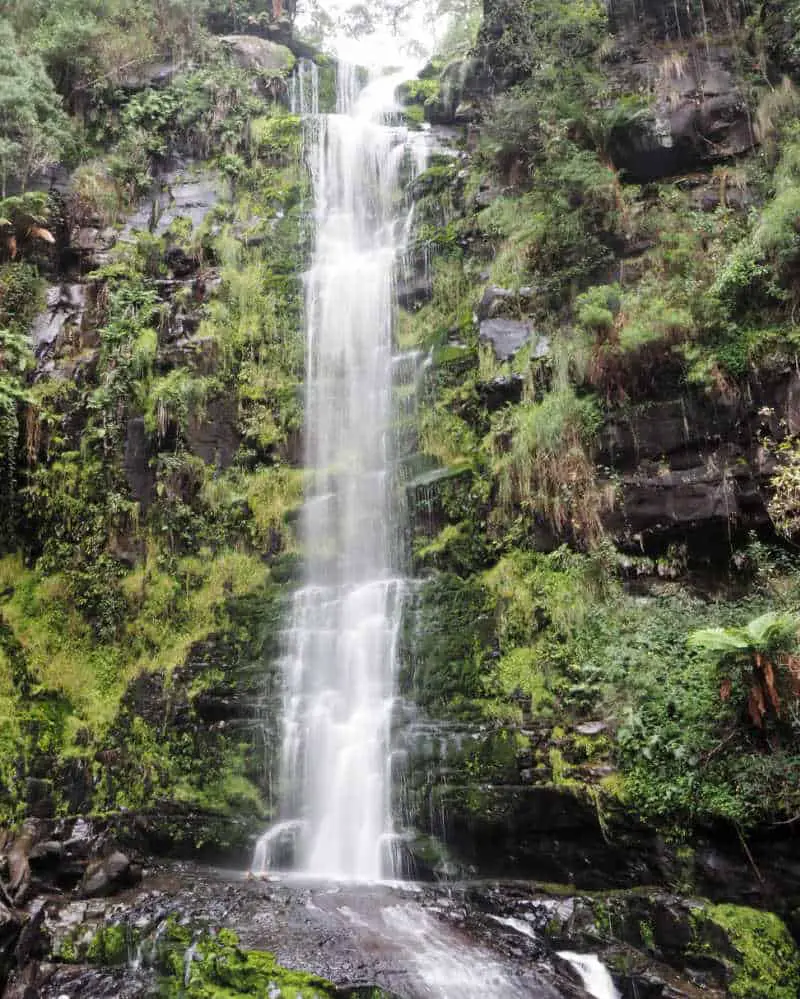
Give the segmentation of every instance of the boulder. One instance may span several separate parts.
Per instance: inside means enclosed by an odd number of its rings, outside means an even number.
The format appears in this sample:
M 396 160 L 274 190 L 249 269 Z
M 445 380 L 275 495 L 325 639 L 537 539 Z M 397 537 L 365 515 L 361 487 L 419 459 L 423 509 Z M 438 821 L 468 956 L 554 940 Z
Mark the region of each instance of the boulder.
M 120 851 L 114 851 L 107 858 L 90 863 L 87 867 L 80 888 L 80 895 L 85 898 L 97 898 L 110 895 L 122 888 L 136 884 L 141 878 L 141 869 L 137 866 L 132 864 L 128 856 Z
M 482 342 L 489 343 L 492 347 L 496 358 L 500 361 L 506 361 L 512 359 L 520 349 L 530 343 L 534 335 L 531 322 L 497 318 L 481 321 L 479 328 L 479 337 Z M 541 358 L 547 356 L 549 349 L 549 339 L 540 335 L 536 340 L 533 350 L 532 358 Z
M 479 320 L 493 319 L 498 317 L 511 315 L 515 313 L 519 315 L 529 305 L 533 295 L 533 290 L 529 287 L 524 287 L 514 291 L 490 284 L 484 291 L 477 309 L 477 313 Z
M 285 78 L 295 65 L 295 56 L 288 47 L 258 36 L 241 34 L 222 36 L 221 41 L 236 63 L 242 68 L 258 72 L 269 79 Z

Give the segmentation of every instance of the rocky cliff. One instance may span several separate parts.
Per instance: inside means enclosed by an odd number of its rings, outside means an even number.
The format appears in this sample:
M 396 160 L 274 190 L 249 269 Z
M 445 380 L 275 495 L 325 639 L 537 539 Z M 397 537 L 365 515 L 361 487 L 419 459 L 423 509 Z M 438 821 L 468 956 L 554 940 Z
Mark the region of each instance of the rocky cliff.
M 471 874 L 564 883 L 536 902 L 537 926 L 557 946 L 602 949 L 626 995 L 730 994 L 758 999 L 794 999 L 797 954 L 780 921 L 800 933 L 797 614 L 800 586 L 795 554 L 800 383 L 796 371 L 797 171 L 794 4 L 485 0 L 481 31 L 467 55 L 432 64 L 401 89 L 409 126 L 433 125 L 442 151 L 414 183 L 415 250 L 399 268 L 398 346 L 420 358 L 421 404 L 399 418 L 414 586 L 403 631 L 395 807 L 409 828 L 408 872 L 429 880 Z M 299 119 L 287 109 L 296 58 L 316 55 L 280 24 L 225 13 L 196 48 L 177 43 L 101 86 L 100 63 L 89 100 L 48 48 L 42 57 L 88 137 L 77 162 L 33 179 L 48 195 L 3 197 L 0 281 L 0 491 L 0 822 L 1 826 L 0 975 L 48 952 L 69 980 L 93 940 L 98 964 L 115 964 L 120 924 L 113 911 L 84 912 L 72 937 L 36 907 L 41 891 L 98 897 L 136 883 L 142 857 L 199 856 L 240 864 L 273 812 L 278 625 L 299 561 L 293 526 L 300 503 L 303 353 L 299 287 L 309 229 Z M 332 64 L 318 55 L 324 103 L 332 99 Z M 713 626 L 729 638 L 703 647 L 690 637 Z M 160 959 L 172 969 L 171 929 Z

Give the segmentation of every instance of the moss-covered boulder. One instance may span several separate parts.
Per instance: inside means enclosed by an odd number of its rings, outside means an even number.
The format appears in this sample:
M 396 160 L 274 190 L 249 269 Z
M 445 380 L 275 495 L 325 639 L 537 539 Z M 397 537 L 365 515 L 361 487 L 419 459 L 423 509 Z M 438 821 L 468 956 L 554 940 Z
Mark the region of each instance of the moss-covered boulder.
M 693 912 L 694 936 L 691 947 L 701 953 L 716 957 L 724 966 L 730 994 L 738 999 L 795 999 L 800 993 L 800 951 L 784 923 L 775 914 L 740 906 L 721 904 L 705 906 Z

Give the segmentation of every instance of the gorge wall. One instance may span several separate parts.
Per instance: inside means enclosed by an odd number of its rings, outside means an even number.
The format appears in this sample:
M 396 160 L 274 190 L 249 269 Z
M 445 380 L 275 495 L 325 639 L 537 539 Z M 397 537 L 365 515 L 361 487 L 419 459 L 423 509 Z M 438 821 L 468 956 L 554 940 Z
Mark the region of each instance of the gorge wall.
M 800 932 L 797 613 L 800 584 L 796 560 L 800 403 L 796 358 L 798 207 L 795 4 L 486 0 L 478 37 L 400 88 L 408 125 L 431 124 L 443 151 L 414 183 L 415 249 L 399 273 L 398 347 L 426 356 L 419 404 L 399 418 L 398 433 L 419 443 L 403 468 L 415 586 L 406 614 L 397 738 L 406 754 L 394 806 L 419 833 L 408 849 L 411 871 L 424 878 L 477 874 L 560 882 L 580 892 L 667 888 L 779 914 L 796 938 Z M 0 812 L 9 902 L 21 907 L 45 887 L 100 895 L 136 881 L 140 856 L 200 856 L 242 865 L 275 809 L 278 630 L 297 574 L 303 363 L 300 279 L 308 253 L 308 184 L 288 82 L 299 57 L 318 59 L 326 107 L 334 98 L 332 63 L 256 10 L 199 25 L 170 24 L 169 53 L 151 39 L 153 59 L 105 79 L 99 47 L 84 81 L 64 78 L 55 46 L 38 56 L 80 127 L 83 147 L 20 195 L 12 182 L 0 205 L 4 260 L 0 270 L 0 519 Z M 689 908 L 614 895 L 608 939 L 683 965 L 693 937 Z M 789 622 L 727 657 L 692 646 L 689 635 L 708 626 L 741 630 L 767 613 Z M 773 984 L 740 985 L 737 995 L 792 999 L 791 952 Z M 21 924 L 11 921 L 0 970 L 13 964 Z M 573 943 L 586 929 L 580 920 L 551 930 Z M 773 663 L 773 694 L 753 652 Z

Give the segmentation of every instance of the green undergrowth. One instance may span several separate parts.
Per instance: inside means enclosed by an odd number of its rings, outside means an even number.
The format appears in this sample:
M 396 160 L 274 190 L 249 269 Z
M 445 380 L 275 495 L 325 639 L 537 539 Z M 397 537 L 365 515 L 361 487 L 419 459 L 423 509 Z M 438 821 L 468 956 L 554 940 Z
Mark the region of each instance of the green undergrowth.
M 251 96 L 225 119 L 232 145 L 216 150 L 207 177 L 216 176 L 221 199 L 200 228 L 178 217 L 163 234 L 135 232 L 93 276 L 91 304 L 83 326 L 57 345 L 54 374 L 27 385 L 28 355 L 22 353 L 15 369 L 14 437 L 2 460 L 9 473 L 0 577 L 0 819 L 17 817 L 43 795 L 39 807 L 52 811 L 151 808 L 163 799 L 185 809 L 263 821 L 265 805 L 253 782 L 259 775 L 252 740 L 222 726 L 209 728 L 193 705 L 209 690 L 253 681 L 235 672 L 267 655 L 275 608 L 297 553 L 293 516 L 302 499 L 303 471 L 296 466 L 296 440 L 302 420 L 303 346 L 300 277 L 305 247 L 301 236 L 308 180 L 300 164 L 300 121 L 275 103 Z M 30 264 L 0 267 L 0 308 L 28 323 L 37 303 L 39 279 Z M 181 104 L 168 92 L 138 105 L 159 121 L 147 129 L 169 131 Z M 74 796 L 74 773 L 89 768 L 91 791 Z M 46 761 L 53 775 L 28 788 L 20 776 L 42 771 Z M 174 278 L 173 265 L 190 273 L 166 297 L 163 283 Z M 185 697 L 184 726 L 169 719 Z M 86 374 L 70 377 L 71 366 L 84 360 Z M 15 308 L 18 297 L 31 305 L 28 313 Z M 191 332 L 176 346 L 183 323 Z M 0 385 L 6 385 L 4 352 Z M 137 703 L 135 690 L 150 691 Z
M 602 780 L 598 790 L 653 823 L 680 832 L 701 823 L 725 822 L 744 829 L 792 817 L 798 808 L 796 729 L 790 703 L 760 731 L 749 716 L 747 673 L 726 691 L 726 664 L 692 647 L 688 639 L 694 629 L 749 621 L 768 608 L 796 609 L 799 584 L 796 572 L 773 574 L 768 557 L 751 581 L 749 597 L 708 602 L 669 586 L 648 598 L 627 593 L 619 581 L 614 550 L 607 547 L 588 557 L 563 548 L 549 555 L 511 549 L 490 568 L 468 575 L 439 569 L 424 581 L 409 612 L 405 635 L 403 684 L 432 713 L 455 718 L 483 718 L 500 728 L 535 725 L 547 729 L 549 750 L 541 755 L 542 780 L 579 786 L 598 783 L 584 765 L 613 762 L 618 773 Z M 604 723 L 600 736 L 581 736 L 574 730 L 587 719 Z
M 567 786 L 576 783 L 681 838 L 700 826 L 728 825 L 742 831 L 795 820 L 799 806 L 797 701 L 791 663 L 797 650 L 792 633 L 779 651 L 774 696 L 753 655 L 733 663 L 691 645 L 690 634 L 710 626 L 742 630 L 768 612 L 795 617 L 800 603 L 796 561 L 790 551 L 744 540 L 734 524 L 712 555 L 695 551 L 696 533 L 666 538 L 630 537 L 624 522 L 628 502 L 638 497 L 631 467 L 615 468 L 608 432 L 654 402 L 689 398 L 701 409 L 738 405 L 772 384 L 786 385 L 797 351 L 797 80 L 782 79 L 771 59 L 794 65 L 788 41 L 769 43 L 756 24 L 714 4 L 687 12 L 680 52 L 640 24 L 666 75 L 719 34 L 736 54 L 735 75 L 760 141 L 738 159 L 700 166 L 689 175 L 634 182 L 620 167 L 623 151 L 653 125 L 656 86 L 635 87 L 624 71 L 627 44 L 601 4 L 530 0 L 488 8 L 478 50 L 502 83 L 482 107 L 482 120 L 454 159 L 438 158 L 414 183 L 417 250 L 432 254 L 432 297 L 400 318 L 399 342 L 429 354 L 415 423 L 423 471 L 407 487 L 413 519 L 413 564 L 421 580 L 404 630 L 403 686 L 431 712 L 454 719 L 482 719 L 497 730 L 546 732 L 532 748 L 533 780 Z M 796 439 L 785 424 L 763 442 L 778 464 L 771 486 L 763 488 L 776 529 L 791 540 L 797 520 Z M 491 302 L 491 316 L 530 324 L 531 340 L 510 359 L 499 359 L 479 334 L 483 295 L 492 284 L 506 291 Z M 420 105 L 434 89 L 423 79 L 405 92 Z M 664 455 L 658 464 L 665 477 L 683 474 L 684 466 Z M 603 725 L 597 739 L 576 732 L 587 720 Z

